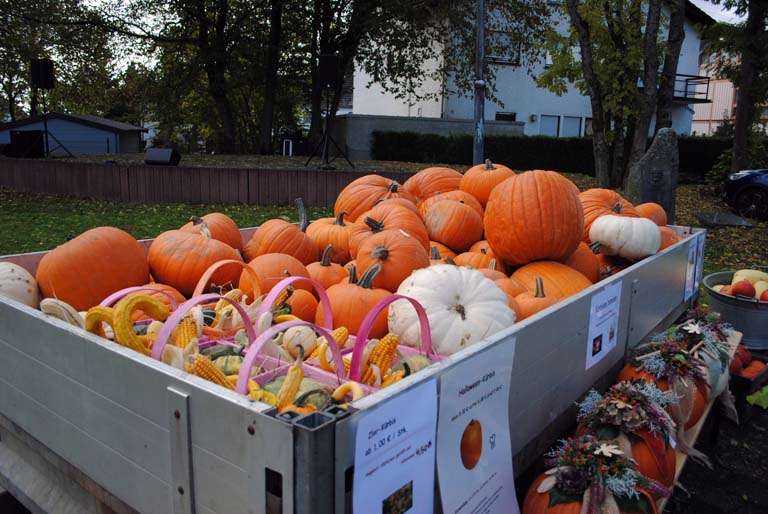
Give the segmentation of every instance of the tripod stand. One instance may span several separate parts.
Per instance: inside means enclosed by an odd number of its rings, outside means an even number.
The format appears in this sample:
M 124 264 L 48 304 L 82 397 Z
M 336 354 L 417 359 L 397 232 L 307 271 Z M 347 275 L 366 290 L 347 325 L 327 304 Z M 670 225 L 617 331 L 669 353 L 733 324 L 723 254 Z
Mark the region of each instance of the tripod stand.
M 49 132 L 48 127 L 48 112 L 46 104 L 45 88 L 42 92 L 43 119 L 44 145 L 44 155 L 47 159 L 50 153 L 60 148 L 66 152 L 70 157 L 74 157 L 72 153 L 67 149 L 59 139 Z M 53 139 L 58 145 L 51 150 L 49 144 L 49 137 Z
M 334 170 L 336 169 L 331 163 L 341 155 L 354 170 L 354 164 L 350 161 L 346 154 L 339 146 L 330 133 L 328 120 L 330 119 L 331 107 L 331 101 L 330 97 L 331 87 L 327 86 L 324 88 L 326 106 L 325 121 L 323 133 L 319 141 L 315 146 L 305 164 L 305 168 L 316 156 L 320 156 L 322 161 L 318 169 L 327 170 Z M 334 146 L 338 153 L 331 160 L 329 157 L 330 143 Z M 318 155 L 318 151 L 322 152 Z

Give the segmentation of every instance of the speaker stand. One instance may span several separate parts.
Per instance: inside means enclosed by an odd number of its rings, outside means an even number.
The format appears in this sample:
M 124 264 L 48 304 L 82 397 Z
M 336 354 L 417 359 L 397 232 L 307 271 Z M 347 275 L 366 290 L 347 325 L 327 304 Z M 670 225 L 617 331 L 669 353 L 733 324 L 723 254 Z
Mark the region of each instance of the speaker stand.
M 315 157 L 321 157 L 322 161 L 318 168 L 322 170 L 335 170 L 336 168 L 331 164 L 341 155 L 354 170 L 354 165 L 329 132 L 328 121 L 330 117 L 330 112 L 331 108 L 330 101 L 330 92 L 331 88 L 325 88 L 326 104 L 326 112 L 324 129 L 320 139 L 313 149 L 305 165 L 306 168 Z M 331 143 L 337 149 L 337 155 L 329 160 L 329 149 Z
M 70 157 L 74 157 L 72 153 L 67 149 L 61 141 L 48 131 L 48 127 L 47 123 L 49 114 L 47 110 L 45 90 L 42 90 L 43 121 L 44 133 L 45 140 L 44 143 L 44 157 L 49 157 L 50 153 L 60 148 L 66 152 Z M 53 139 L 56 143 L 58 145 L 51 150 L 49 146 L 49 137 Z

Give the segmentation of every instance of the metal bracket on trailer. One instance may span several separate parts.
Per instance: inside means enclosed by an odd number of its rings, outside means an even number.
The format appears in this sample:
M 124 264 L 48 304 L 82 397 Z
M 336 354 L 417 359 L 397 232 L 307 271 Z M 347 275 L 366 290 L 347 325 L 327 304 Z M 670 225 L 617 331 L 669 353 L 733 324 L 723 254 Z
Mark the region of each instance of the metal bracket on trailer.
M 192 474 L 192 459 L 189 414 L 189 395 L 172 387 L 168 387 L 169 430 L 170 446 L 172 497 L 173 514 L 194 514 L 195 510 L 194 499 L 194 490 Z

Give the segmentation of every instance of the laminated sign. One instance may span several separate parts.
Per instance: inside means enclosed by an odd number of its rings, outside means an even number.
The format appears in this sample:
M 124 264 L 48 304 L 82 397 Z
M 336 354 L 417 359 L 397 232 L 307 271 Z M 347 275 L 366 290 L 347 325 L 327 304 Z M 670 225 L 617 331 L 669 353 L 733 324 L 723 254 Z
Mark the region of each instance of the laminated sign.
M 589 369 L 600 361 L 616 346 L 619 335 L 619 324 L 621 300 L 622 281 L 606 286 L 604 290 L 592 296 L 591 300 L 589 326 L 586 353 L 586 365 L 585 369 Z
M 699 245 L 698 241 L 698 237 L 689 240 L 687 268 L 686 269 L 686 278 L 684 296 L 684 301 L 689 300 L 695 291 L 695 283 L 697 271 L 697 257 Z

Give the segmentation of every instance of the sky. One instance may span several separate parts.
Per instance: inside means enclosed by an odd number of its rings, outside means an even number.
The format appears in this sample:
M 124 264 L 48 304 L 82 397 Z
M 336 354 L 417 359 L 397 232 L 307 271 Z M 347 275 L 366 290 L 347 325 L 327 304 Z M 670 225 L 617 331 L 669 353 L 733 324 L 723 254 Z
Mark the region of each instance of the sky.
M 717 21 L 735 24 L 744 20 L 734 13 L 724 9 L 721 5 L 717 5 L 707 0 L 691 0 L 695 5 L 708 14 Z

